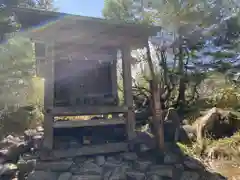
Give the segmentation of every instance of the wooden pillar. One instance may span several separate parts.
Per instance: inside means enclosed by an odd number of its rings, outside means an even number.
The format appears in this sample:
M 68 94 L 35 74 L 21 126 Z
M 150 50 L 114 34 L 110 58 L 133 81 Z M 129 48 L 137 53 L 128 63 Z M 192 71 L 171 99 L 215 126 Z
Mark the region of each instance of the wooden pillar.
M 117 82 L 118 84 L 117 80 L 118 82 L 117 75 L 117 50 L 114 50 L 112 53 L 111 71 L 112 88 L 112 93 L 113 91 L 114 98 L 116 98 L 116 102 L 117 104 L 115 105 L 119 105 L 118 89 Z
M 54 104 L 53 105 L 54 97 L 54 44 L 52 43 L 50 44 L 46 44 L 46 63 L 44 75 L 45 76 L 44 91 L 44 140 L 43 145 L 44 149 L 48 149 L 49 150 L 53 149 L 53 126 L 54 118 L 51 113 L 51 109 L 53 108 Z
M 161 105 L 160 98 L 160 90 L 159 83 L 155 81 L 151 80 L 149 83 L 150 89 L 151 94 L 152 94 L 152 104 L 153 124 L 154 135 L 156 138 L 156 145 L 157 149 L 162 150 L 163 152 L 164 148 L 164 122 Z
M 121 50 L 122 57 L 122 61 L 123 79 L 124 99 L 124 103 L 128 108 L 128 110 L 126 114 L 125 113 L 128 138 L 129 140 L 133 139 L 135 135 L 135 116 L 133 106 L 132 84 L 131 65 L 131 56 L 130 47 L 128 46 L 123 46 Z
M 111 72 L 112 88 L 112 92 L 114 97 L 116 101 L 116 106 L 120 105 L 119 104 L 118 88 L 117 70 L 117 50 L 118 49 L 114 50 L 111 52 L 112 56 L 111 68 Z M 118 113 L 113 113 L 112 116 L 113 118 L 117 118 L 118 117 Z

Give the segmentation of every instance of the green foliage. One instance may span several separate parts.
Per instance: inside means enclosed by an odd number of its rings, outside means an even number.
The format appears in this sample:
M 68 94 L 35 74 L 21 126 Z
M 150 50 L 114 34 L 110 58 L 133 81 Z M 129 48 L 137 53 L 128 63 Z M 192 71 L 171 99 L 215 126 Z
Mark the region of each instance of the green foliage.
M 11 10 L 11 7 L 15 7 L 17 6 L 31 8 L 35 8 L 47 10 L 53 10 L 53 4 L 54 0 L 5 0 L 0 2 L 0 41 L 1 43 L 4 39 L 5 41 L 5 36 L 6 34 L 14 32 L 20 29 L 21 25 L 17 22 L 17 18 Z
M 104 0 L 104 7 L 102 11 L 103 15 L 106 19 L 120 20 L 125 21 L 133 21 L 135 20 L 134 16 L 131 12 L 131 7 L 132 1 L 130 0 Z
M 0 46 L 0 63 L 1 67 L 0 74 L 0 86 L 1 84 L 0 93 L 1 91 L 0 98 L 0 107 L 4 109 L 4 106 L 9 106 L 20 105 L 18 106 L 26 105 L 26 100 L 27 96 L 26 92 L 31 82 L 31 79 L 34 74 L 34 70 L 33 67 L 34 63 L 33 58 L 32 45 L 30 41 L 22 38 L 16 39 L 11 39 L 6 43 Z
M 215 91 L 214 95 L 211 97 L 209 99 L 212 104 L 216 104 L 217 107 L 222 108 L 235 108 L 240 106 L 240 89 L 236 87 L 225 87 L 223 88 L 219 88 L 218 91 Z
M 43 118 L 43 114 L 42 114 L 40 109 L 31 106 L 29 107 L 21 107 L 16 109 L 9 107 L 7 112 L 4 112 L 4 114 L 2 117 L 1 125 L 1 129 L 0 130 L 1 134 L 22 134 L 24 131 L 25 130 L 29 128 L 33 128 L 42 123 Z
M 10 131 L 17 133 L 21 132 L 25 129 L 28 128 L 41 121 L 42 116 L 41 111 L 43 100 L 43 80 L 36 77 L 34 77 L 35 73 L 35 69 L 34 67 L 35 63 L 35 59 L 33 55 L 33 47 L 31 42 L 29 39 L 19 38 L 10 39 L 7 43 L 0 45 L 0 85 L 0 109 L 2 114 L 1 117 L 2 118 L 1 125 L 3 127 L 2 131 L 5 133 L 10 133 Z M 28 106 L 33 107 L 33 110 L 24 109 Z M 13 127 L 17 127 L 16 129 Z
M 21 26 L 16 22 L 17 18 L 11 10 L 11 7 L 21 6 L 22 7 L 36 8 L 52 10 L 53 8 L 53 0 L 42 0 L 38 1 L 34 0 L 6 0 L 0 3 L 2 3 L 0 7 L 0 51 L 0 117 L 1 121 L 0 128 L 0 133 L 20 133 L 27 128 L 31 127 L 42 121 L 43 92 L 43 80 L 35 77 L 35 60 L 32 43 L 29 39 L 18 37 L 12 38 L 7 40 L 7 35 L 18 30 Z M 30 109 L 25 107 L 31 107 Z

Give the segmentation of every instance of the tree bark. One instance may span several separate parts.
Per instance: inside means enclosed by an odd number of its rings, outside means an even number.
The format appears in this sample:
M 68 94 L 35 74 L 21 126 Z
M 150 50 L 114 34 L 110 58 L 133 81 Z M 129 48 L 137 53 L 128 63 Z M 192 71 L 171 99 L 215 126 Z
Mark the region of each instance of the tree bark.
M 147 59 L 151 75 L 152 80 L 150 82 L 150 89 L 152 96 L 152 101 L 153 127 L 154 135 L 156 139 L 156 147 L 160 150 L 164 150 L 164 133 L 163 124 L 162 111 L 160 99 L 160 93 L 161 95 L 159 84 L 156 75 L 154 71 L 154 68 L 152 60 L 151 55 L 149 44 L 147 44 Z

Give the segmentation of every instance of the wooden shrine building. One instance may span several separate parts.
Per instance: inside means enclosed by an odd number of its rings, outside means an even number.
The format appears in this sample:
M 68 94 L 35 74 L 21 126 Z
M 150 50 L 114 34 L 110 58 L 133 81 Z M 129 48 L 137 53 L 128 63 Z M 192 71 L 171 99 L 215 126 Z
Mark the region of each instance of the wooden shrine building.
M 44 137 L 43 148 L 51 151 L 54 156 L 61 157 L 113 152 L 128 150 L 128 141 L 124 141 L 115 143 L 106 143 L 98 145 L 89 145 L 78 148 L 68 149 L 66 153 L 53 147 L 54 141 L 54 129 L 65 128 L 88 127 L 94 127 L 121 124 L 125 126 L 126 135 L 128 140 L 134 138 L 135 120 L 134 115 L 132 91 L 131 62 L 131 50 L 144 47 L 148 41 L 148 37 L 156 35 L 160 28 L 134 24 L 122 23 L 114 21 L 100 19 L 39 10 L 22 8 L 15 8 L 14 11 L 23 28 L 22 35 L 31 38 L 35 44 L 35 52 L 36 56 L 38 73 L 45 79 L 44 100 Z M 79 121 L 55 121 L 54 117 L 59 116 L 100 115 L 113 114 L 112 119 L 107 119 L 103 118 L 95 120 Z M 124 103 L 119 106 L 117 79 L 117 50 L 121 51 L 123 82 Z M 117 116 L 122 112 L 125 116 Z

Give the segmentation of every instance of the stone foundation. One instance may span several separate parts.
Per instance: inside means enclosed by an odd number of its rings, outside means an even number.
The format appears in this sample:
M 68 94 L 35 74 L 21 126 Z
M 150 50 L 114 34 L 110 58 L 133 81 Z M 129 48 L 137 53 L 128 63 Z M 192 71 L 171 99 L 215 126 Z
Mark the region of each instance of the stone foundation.
M 217 180 L 226 179 L 218 175 L 207 171 L 199 160 L 183 155 L 177 145 L 171 143 L 167 143 L 165 153 L 156 152 L 149 148 L 136 148 L 134 152 L 129 152 L 97 155 L 89 157 L 79 157 L 60 159 L 49 161 L 40 160 L 38 148 L 40 147 L 41 139 L 41 133 L 37 131 L 26 134 L 25 140 L 20 138 L 15 139 L 12 137 L 8 137 L 6 144 L 11 144 L 11 149 L 3 148 L 0 152 L 0 179 L 3 180 L 205 180 Z M 30 134 L 35 134 L 33 139 Z M 140 140 L 145 140 L 141 136 Z M 143 142 L 137 141 L 140 142 L 143 146 Z M 149 144 L 150 139 L 148 141 Z

